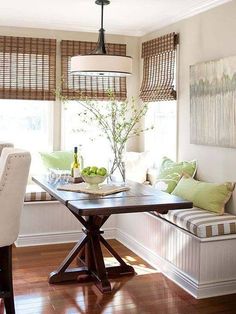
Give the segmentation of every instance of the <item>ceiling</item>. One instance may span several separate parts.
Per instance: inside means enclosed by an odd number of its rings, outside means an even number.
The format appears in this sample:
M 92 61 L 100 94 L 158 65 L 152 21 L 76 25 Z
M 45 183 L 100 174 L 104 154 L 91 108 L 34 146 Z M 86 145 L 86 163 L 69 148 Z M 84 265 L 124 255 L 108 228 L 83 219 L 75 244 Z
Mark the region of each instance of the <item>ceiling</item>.
M 95 0 L 23 0 L 7 0 L 0 3 L 0 26 L 6 26 L 29 27 L 37 28 L 95 32 L 98 30 L 100 22 L 100 6 L 95 5 Z M 111 4 L 105 7 L 104 18 L 104 25 L 107 33 L 140 36 L 172 23 L 207 10 L 231 0 L 111 0 Z

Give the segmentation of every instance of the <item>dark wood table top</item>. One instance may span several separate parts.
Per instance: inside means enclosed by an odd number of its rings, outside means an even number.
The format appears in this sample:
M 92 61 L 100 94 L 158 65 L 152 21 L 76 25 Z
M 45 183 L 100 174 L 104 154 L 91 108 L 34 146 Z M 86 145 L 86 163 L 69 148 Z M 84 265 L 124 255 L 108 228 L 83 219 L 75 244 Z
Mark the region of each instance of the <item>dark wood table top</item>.
M 57 184 L 49 183 L 46 176 L 41 176 L 39 177 L 33 177 L 33 181 L 40 185 L 45 190 L 57 199 L 75 213 L 82 216 L 99 215 L 108 215 L 122 213 L 147 212 L 152 211 L 157 211 L 161 213 L 165 213 L 172 209 L 192 208 L 192 203 L 175 196 L 157 190 L 152 187 L 130 181 L 127 183 L 131 190 L 105 196 L 91 195 L 83 193 L 75 192 L 61 191 L 57 190 Z
M 73 192 L 67 191 L 57 190 L 58 183 L 56 184 L 48 182 L 47 176 L 45 175 L 41 175 L 43 176 L 35 176 L 31 179 L 46 191 L 66 206 L 69 201 L 80 200 L 88 200 L 109 198 L 126 197 L 135 197 L 137 192 L 140 195 L 153 195 L 148 186 L 147 188 L 143 185 L 138 183 L 132 182 L 131 181 L 129 185 L 132 187 L 129 191 L 126 191 L 105 196 L 94 195 L 77 192 Z
M 164 195 L 163 196 L 161 192 L 160 195 L 144 196 L 129 197 L 111 198 L 103 199 L 85 200 L 69 201 L 67 205 L 69 209 L 77 214 L 82 216 L 99 215 L 103 215 L 108 216 L 114 214 L 130 213 L 139 212 L 147 212 L 156 211 L 164 214 L 171 210 L 176 209 L 191 208 L 193 203 L 183 200 L 178 197 L 171 195 Z

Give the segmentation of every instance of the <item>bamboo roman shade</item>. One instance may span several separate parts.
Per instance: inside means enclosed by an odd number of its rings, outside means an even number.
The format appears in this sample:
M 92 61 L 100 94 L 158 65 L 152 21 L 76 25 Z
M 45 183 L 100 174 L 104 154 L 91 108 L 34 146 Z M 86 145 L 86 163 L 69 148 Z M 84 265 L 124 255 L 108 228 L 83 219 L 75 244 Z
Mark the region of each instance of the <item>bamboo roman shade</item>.
M 105 100 L 109 99 L 108 91 L 112 91 L 114 95 L 117 100 L 125 100 L 127 96 L 126 85 L 126 77 L 86 76 L 82 76 L 75 74 L 70 74 L 70 61 L 72 56 L 81 55 L 87 55 L 91 53 L 96 47 L 97 43 L 93 42 L 77 41 L 72 41 L 62 40 L 61 43 L 61 55 L 62 81 L 61 94 L 69 98 L 69 99 L 84 98 L 101 100 Z M 126 56 L 126 44 L 107 44 L 106 47 L 108 54 Z
M 143 101 L 149 102 L 154 101 L 161 101 L 176 100 L 176 92 L 174 88 L 175 78 L 176 49 L 178 42 L 178 35 L 174 33 L 171 33 L 160 37 L 143 43 L 142 46 L 143 70 L 143 81 L 142 81 L 140 97 Z
M 6 36 L 0 36 L 0 99 L 20 99 L 43 100 L 55 100 L 56 64 L 56 40 L 51 39 L 16 37 Z

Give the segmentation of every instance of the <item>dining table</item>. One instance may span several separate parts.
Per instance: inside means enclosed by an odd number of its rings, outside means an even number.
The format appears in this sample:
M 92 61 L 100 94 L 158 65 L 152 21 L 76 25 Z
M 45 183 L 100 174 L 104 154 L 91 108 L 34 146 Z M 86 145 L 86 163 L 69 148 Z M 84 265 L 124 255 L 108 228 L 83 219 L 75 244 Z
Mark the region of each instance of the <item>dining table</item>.
M 108 293 L 112 291 L 110 280 L 113 277 L 118 277 L 126 275 L 134 275 L 135 271 L 133 267 L 125 262 L 114 248 L 106 241 L 102 227 L 111 215 L 127 214 L 147 212 L 151 213 L 154 212 L 164 214 L 171 210 L 189 208 L 193 207 L 193 203 L 178 197 L 158 190 L 150 186 L 130 181 L 125 182 L 129 190 L 103 196 L 70 191 L 58 190 L 58 182 L 50 181 L 46 175 L 32 177 L 31 179 L 66 207 L 82 225 L 83 235 L 74 246 L 56 270 L 49 275 L 49 284 L 65 283 L 70 281 L 85 282 L 93 282 L 102 293 Z M 103 254 L 102 247 L 103 245 L 118 263 L 118 265 L 106 267 Z M 76 260 L 76 267 L 68 267 Z

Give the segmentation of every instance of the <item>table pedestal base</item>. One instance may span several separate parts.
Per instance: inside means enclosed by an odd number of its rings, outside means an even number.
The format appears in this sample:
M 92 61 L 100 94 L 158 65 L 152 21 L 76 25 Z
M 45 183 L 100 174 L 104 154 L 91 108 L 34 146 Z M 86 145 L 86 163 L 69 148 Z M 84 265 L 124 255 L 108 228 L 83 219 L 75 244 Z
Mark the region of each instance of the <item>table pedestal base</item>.
M 54 284 L 68 281 L 89 282 L 91 281 L 95 283 L 98 288 L 103 294 L 111 291 L 111 285 L 108 278 L 113 277 L 118 277 L 124 275 L 134 275 L 135 272 L 133 267 L 125 263 L 121 257 L 118 254 L 103 237 L 101 227 L 110 216 L 90 216 L 87 220 L 73 213 L 76 217 L 84 226 L 83 232 L 86 234 L 82 238 L 74 247 L 56 271 L 52 272 L 49 277 L 49 283 Z M 119 263 L 121 265 L 117 266 L 105 267 L 101 245 L 102 244 L 106 248 Z M 68 269 L 69 265 L 76 259 L 80 267 Z

